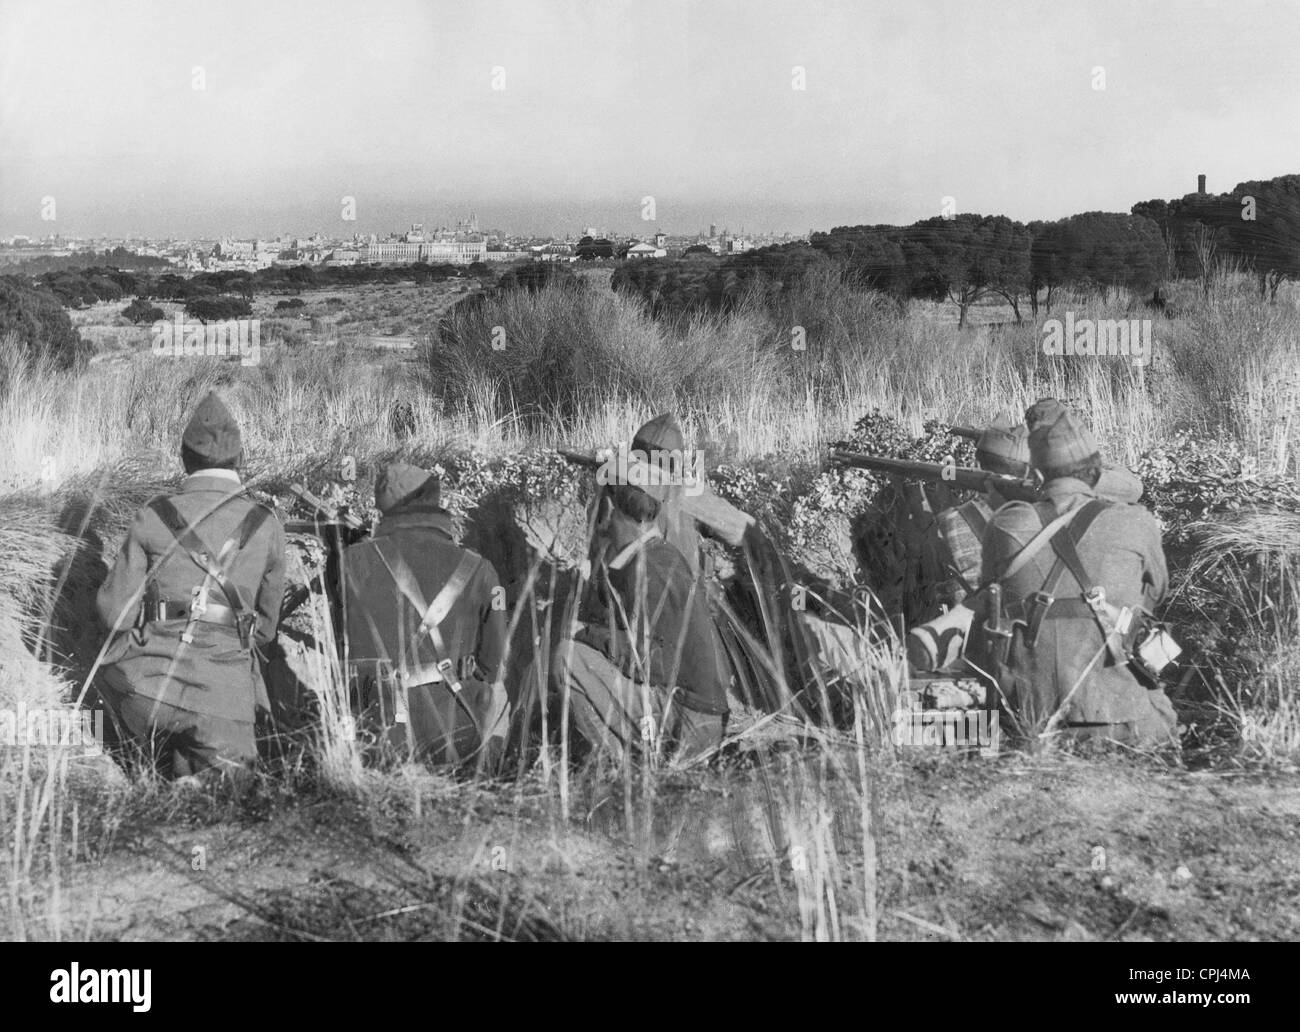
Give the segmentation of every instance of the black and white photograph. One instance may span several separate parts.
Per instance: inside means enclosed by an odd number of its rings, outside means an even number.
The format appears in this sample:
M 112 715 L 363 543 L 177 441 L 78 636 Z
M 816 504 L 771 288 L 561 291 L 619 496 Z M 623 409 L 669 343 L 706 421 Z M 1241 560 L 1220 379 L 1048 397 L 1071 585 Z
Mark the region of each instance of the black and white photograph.
M 1300 4 L 1266 0 L 0 0 L 0 936 L 52 959 L 22 991 L 41 1003 L 167 1015 L 186 955 L 132 949 L 167 942 L 1105 942 L 1079 1004 L 1105 1012 L 1200 1009 L 1225 1017 L 1266 999 L 1248 944 L 1300 939 Z M 930 960 L 899 985 L 942 982 Z M 1059 980 L 1071 964 L 1027 957 Z

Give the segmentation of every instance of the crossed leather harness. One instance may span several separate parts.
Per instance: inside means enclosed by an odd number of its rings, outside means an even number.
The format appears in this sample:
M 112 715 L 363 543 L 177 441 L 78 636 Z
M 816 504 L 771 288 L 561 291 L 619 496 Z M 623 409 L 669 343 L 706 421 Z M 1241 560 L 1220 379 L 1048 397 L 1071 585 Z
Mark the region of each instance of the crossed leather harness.
M 1022 598 L 1001 603 L 999 590 L 991 590 L 991 604 L 995 606 L 993 626 L 986 622 L 985 630 L 997 640 L 996 654 L 999 662 L 1005 661 L 1016 626 L 1021 626 L 1025 647 L 1035 648 L 1044 620 L 1091 618 L 1101 631 L 1106 649 L 1116 664 L 1126 663 L 1143 621 L 1150 616 L 1145 610 L 1114 606 L 1106 600 L 1104 587 L 1094 582 L 1084 567 L 1078 552 L 1078 545 L 1097 517 L 1108 506 L 1104 500 L 1096 499 L 1056 517 L 1050 503 L 1036 503 L 1035 508 L 1043 528 L 1014 558 L 998 581 L 1005 581 L 1025 564 L 1044 544 L 1051 543 L 1055 560 L 1040 589 Z M 1067 569 L 1077 583 L 1080 595 L 1058 598 L 1055 593 Z M 1002 623 L 1004 614 L 1009 624 Z
M 195 623 L 201 622 L 233 627 L 238 634 L 241 650 L 249 652 L 256 614 L 245 602 L 238 588 L 227 577 L 227 567 L 233 555 L 244 548 L 267 517 L 267 510 L 255 504 L 215 555 L 168 498 L 157 498 L 147 504 L 174 537 L 180 549 L 204 574 L 204 581 L 192 589 L 190 600 L 182 602 L 157 597 L 157 569 L 150 576 L 141 613 L 141 623 L 182 619 L 187 621 L 179 637 L 187 644 L 192 643 Z M 214 584 L 219 587 L 229 605 L 208 601 L 208 594 Z
M 462 678 L 469 676 L 476 664 L 474 657 L 463 657 L 459 666 L 452 660 L 439 626 L 448 615 L 476 572 L 481 560 L 469 553 L 464 553 L 451 576 L 427 607 L 414 575 L 400 555 L 390 562 L 377 542 L 371 541 L 371 547 L 405 599 L 422 617 L 414 638 L 403 655 L 394 666 L 398 689 L 395 704 L 394 723 L 407 725 L 408 737 L 414 734 L 407 721 L 410 710 L 409 691 L 420 686 L 445 683 L 459 706 L 481 733 L 480 720 L 463 696 Z M 426 640 L 433 653 L 433 663 L 419 662 L 419 649 Z M 371 631 L 376 642 L 382 640 L 372 620 Z

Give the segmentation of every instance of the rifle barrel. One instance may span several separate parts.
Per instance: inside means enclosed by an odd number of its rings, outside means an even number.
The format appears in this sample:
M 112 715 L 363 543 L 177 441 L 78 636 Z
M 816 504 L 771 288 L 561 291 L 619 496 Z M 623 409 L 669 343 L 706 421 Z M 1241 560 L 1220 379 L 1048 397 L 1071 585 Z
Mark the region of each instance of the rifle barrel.
M 956 488 L 976 491 L 997 490 L 1004 498 L 1021 501 L 1035 501 L 1039 498 L 1037 487 L 1033 482 L 982 470 L 934 463 L 894 459 L 834 448 L 830 456 L 831 461 L 838 464 L 890 474 L 904 478 L 928 480 L 949 483 Z
M 594 454 L 562 447 L 556 449 L 559 455 L 573 464 L 594 469 L 599 468 L 602 463 L 601 459 Z
M 964 425 L 953 425 L 949 427 L 948 433 L 953 436 L 957 436 L 968 439 L 977 441 L 981 435 L 981 431 L 975 427 Z
M 327 522 L 340 522 L 354 530 L 364 530 L 364 523 L 357 517 L 350 513 L 340 513 L 329 506 L 321 499 L 300 483 L 290 484 L 290 491 L 326 518 Z

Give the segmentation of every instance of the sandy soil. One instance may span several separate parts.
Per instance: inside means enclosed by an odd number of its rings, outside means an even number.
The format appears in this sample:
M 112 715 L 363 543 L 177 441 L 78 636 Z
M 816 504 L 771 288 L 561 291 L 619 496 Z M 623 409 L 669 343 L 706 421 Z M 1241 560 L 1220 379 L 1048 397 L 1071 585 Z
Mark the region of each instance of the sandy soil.
M 99 939 L 795 939 L 814 930 L 798 913 L 810 873 L 793 860 L 757 769 L 740 762 L 721 770 L 670 775 L 660 784 L 649 831 L 634 799 L 630 832 L 624 796 L 575 784 L 569 824 L 559 821 L 553 795 L 534 782 L 486 787 L 410 770 L 371 785 L 365 804 L 333 798 L 256 798 L 235 809 L 216 807 L 199 793 L 178 798 L 169 822 L 122 823 L 105 853 L 66 872 L 58 906 L 64 936 Z M 1135 759 L 1034 758 L 1006 752 L 997 759 L 926 758 L 889 764 L 873 772 L 877 795 L 878 934 L 883 939 L 1040 940 L 1294 940 L 1300 932 L 1300 782 L 1249 775 L 1194 774 Z M 861 936 L 861 839 L 852 816 L 834 829 L 842 935 Z

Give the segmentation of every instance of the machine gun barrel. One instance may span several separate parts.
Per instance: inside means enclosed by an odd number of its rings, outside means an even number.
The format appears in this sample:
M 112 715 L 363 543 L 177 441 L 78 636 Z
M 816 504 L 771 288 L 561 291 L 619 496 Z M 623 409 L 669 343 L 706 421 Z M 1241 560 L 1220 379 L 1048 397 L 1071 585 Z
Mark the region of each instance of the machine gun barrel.
M 557 448 L 557 453 L 567 461 L 576 465 L 594 470 L 599 468 L 605 460 L 599 453 L 589 453 L 567 448 Z
M 1005 499 L 1032 502 L 1039 500 L 1038 486 L 1034 481 L 989 472 L 978 469 L 935 463 L 902 460 L 875 456 L 834 447 L 830 455 L 831 462 L 838 465 L 865 469 L 906 479 L 917 479 L 946 483 L 958 488 L 974 491 L 996 490 Z
M 361 519 L 350 513 L 340 512 L 336 509 L 331 507 L 300 483 L 290 484 L 290 491 L 299 498 L 310 506 L 323 517 L 325 522 L 342 524 L 350 530 L 359 533 L 365 530 L 365 525 Z

